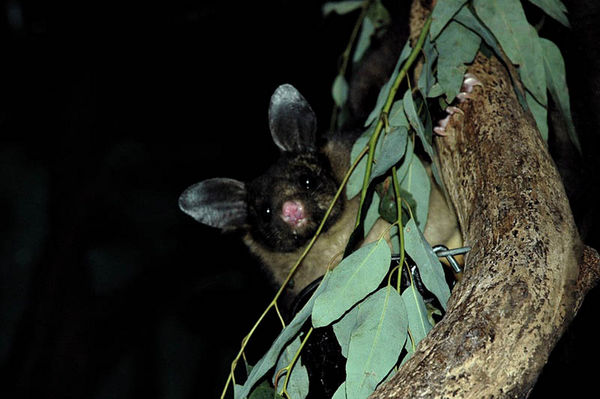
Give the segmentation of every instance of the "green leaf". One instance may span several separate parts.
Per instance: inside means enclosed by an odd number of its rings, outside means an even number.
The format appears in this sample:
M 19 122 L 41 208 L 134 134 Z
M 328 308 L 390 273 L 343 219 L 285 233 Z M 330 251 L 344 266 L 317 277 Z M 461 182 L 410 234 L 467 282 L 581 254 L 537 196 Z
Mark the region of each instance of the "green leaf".
M 393 103 L 388 116 L 388 121 L 390 125 L 394 127 L 398 127 L 402 126 L 408 129 L 410 125 L 408 121 L 404 112 L 403 104 L 401 100 L 398 100 Z
M 407 322 L 406 310 L 402 298 L 390 285 L 377 291 L 357 306 L 358 310 L 355 328 L 350 337 L 346 367 L 346 394 L 348 399 L 365 398 L 374 391 L 378 383 L 385 378 L 396 363 L 406 340 Z
M 268 380 L 264 380 L 253 390 L 248 399 L 283 399 L 283 397 L 276 393 L 275 389 L 271 386 Z M 242 386 L 235 384 L 234 387 L 234 399 L 242 398 L 239 395 L 239 391 Z
M 419 157 L 412 157 L 406 173 L 401 179 L 398 175 L 401 189 L 406 192 L 409 193 L 416 204 L 416 209 L 412 209 L 415 217 L 416 217 L 419 228 L 423 231 L 427 220 L 431 187 L 429 176 Z
M 398 128 L 393 128 L 386 134 L 381 135 L 377 144 L 374 161 L 375 163 L 371 173 L 371 181 L 385 173 L 403 157 L 406 146 L 408 132 L 405 127 L 396 127 Z
M 412 163 L 412 160 L 414 156 L 414 146 L 415 144 L 413 140 L 407 140 L 407 147 L 405 153 L 404 159 L 401 165 L 397 168 L 397 172 L 396 174 L 398 181 L 402 181 L 405 178 Z
M 375 107 L 371 112 L 367 118 L 364 125 L 365 127 L 371 125 L 374 121 L 378 119 L 385 103 L 391 87 L 397 76 L 402 65 L 411 53 L 412 49 L 409 41 L 407 41 L 399 57 L 393 72 L 392 74 L 386 83 L 380 90 Z
M 542 105 L 527 91 L 526 94 L 526 100 L 529 108 L 533 115 L 536 122 L 537 127 L 544 141 L 548 141 L 548 132 L 547 113 L 547 109 Z
M 325 3 L 322 8 L 323 15 L 326 16 L 331 13 L 334 12 L 340 15 L 344 15 L 353 11 L 361 8 L 363 4 L 363 0 L 347 0 L 349 1 L 329 2 Z
M 420 119 L 416 110 L 411 91 L 407 90 L 403 97 L 403 104 L 405 113 L 411 125 L 415 130 L 417 134 L 421 140 L 423 146 L 426 152 L 431 156 L 433 155 L 433 148 L 431 144 L 431 133 L 426 134 L 426 131 L 421 120 Z
M 531 81 L 535 85 L 537 92 L 529 91 L 542 106 L 547 106 L 547 80 L 543 60 L 543 48 L 542 50 L 540 39 L 534 27 L 530 25 L 530 39 L 532 42 L 533 53 L 528 58 L 527 64 L 524 64 L 525 68 L 521 67 L 519 70 L 522 81 L 526 88 L 529 89 L 529 87 L 526 83 L 526 81 Z M 526 73 L 529 75 L 526 79 L 522 76 Z
M 431 89 L 436 82 L 433 70 L 434 70 L 434 64 L 437 59 L 438 54 L 433 43 L 429 39 L 429 35 L 425 39 L 422 50 L 425 57 L 425 62 L 417 84 L 417 87 L 424 93 L 429 93 Z
M 431 330 L 432 326 L 428 320 L 428 314 L 425 302 L 419 292 L 412 283 L 402 294 L 407 313 L 408 323 L 408 327 L 415 342 L 415 345 L 423 339 L 427 334 Z
M 569 93 L 566 80 L 565 65 L 559 49 L 555 44 L 548 40 L 540 38 L 540 44 L 543 54 L 544 67 L 546 72 L 547 84 L 548 89 L 553 100 L 557 105 L 565 120 L 570 138 L 576 148 L 581 152 L 581 147 L 571 115 Z
M 408 133 L 406 127 L 394 127 L 386 134 L 381 134 L 376 145 L 374 157 L 374 167 L 372 168 L 369 183 L 386 172 L 401 159 L 404 153 Z M 364 157 L 359 163 L 353 172 L 348 181 L 346 189 L 346 194 L 348 198 L 352 198 L 361 191 L 367 164 L 367 157 Z M 371 134 L 359 137 L 355 143 L 351 152 L 351 159 L 353 163 L 360 153 L 369 142 Z
M 378 287 L 389 269 L 391 258 L 391 253 L 387 242 L 382 238 L 359 249 L 347 257 L 329 274 L 330 278 L 326 288 L 316 298 L 312 312 L 312 322 L 314 327 L 320 327 L 328 325 L 341 317 L 344 313 Z
M 388 26 L 391 22 L 391 18 L 389 13 L 385 6 L 383 5 L 382 0 L 374 0 L 367 11 L 367 16 L 372 22 L 376 30 Z
M 432 13 L 432 22 L 430 28 L 430 37 L 433 42 L 446 25 L 458 11 L 466 2 L 466 0 L 439 0 L 436 4 L 434 9 Z
M 450 22 L 440 35 L 436 41 L 436 47 L 439 54 L 438 63 L 438 82 L 444 89 L 448 102 L 452 102 L 460 90 L 467 67 L 465 64 L 472 62 L 481 44 L 481 38 L 476 34 L 462 25 L 456 22 Z
M 358 310 L 358 306 L 355 306 L 349 311 L 339 320 L 332 325 L 334 333 L 339 344 L 341 349 L 342 354 L 346 359 L 348 356 L 348 349 L 352 332 L 353 332 L 357 322 Z
M 454 20 L 458 22 L 473 31 L 478 34 L 495 53 L 501 58 L 503 57 L 502 53 L 500 50 L 499 45 L 494 36 L 487 27 L 482 24 L 473 14 L 468 7 L 464 7 L 454 16 Z
M 535 29 L 527 22 L 520 0 L 474 0 L 473 5 L 477 14 L 495 36 L 506 54 L 513 63 L 519 65 L 519 72 L 522 82 L 540 104 L 547 105 L 545 77 L 541 52 Z
M 346 399 L 346 391 L 345 382 L 343 382 L 338 388 L 335 392 L 331 399 Z
M 559 22 L 566 27 L 570 28 L 570 24 L 566 15 L 566 8 L 563 3 L 559 0 L 528 0 L 533 4 L 537 6 L 541 9 L 547 14 Z
M 379 213 L 382 219 L 390 223 L 395 223 L 397 220 L 397 203 L 396 201 L 393 187 L 390 180 L 389 188 L 385 192 L 381 189 L 382 196 L 379 207 Z M 390 230 L 390 237 L 392 234 L 392 230 L 396 232 L 394 225 Z
M 387 26 L 391 23 L 391 19 L 389 13 L 380 0 L 372 2 L 367 11 L 366 17 L 364 19 L 361 27 L 361 31 L 359 37 L 353 56 L 353 62 L 356 63 L 361 59 L 371 43 L 371 38 L 375 32 Z
M 249 393 L 252 388 L 275 364 L 281 351 L 288 342 L 295 337 L 311 314 L 316 299 L 327 287 L 329 281 L 330 273 L 326 273 L 320 285 L 312 296 L 286 327 L 282 330 L 269 349 L 251 370 L 245 383 L 239 390 L 239 396 L 235 397 L 245 398 Z
M 282 397 L 276 393 L 273 387 L 272 387 L 265 381 L 259 385 L 253 390 L 248 399 L 278 399 Z M 238 398 L 237 394 L 234 398 Z
M 332 88 L 332 96 L 335 102 L 338 107 L 342 107 L 346 103 L 348 96 L 348 91 L 349 89 L 347 81 L 343 75 L 338 75 L 334 81 Z
M 416 263 L 420 273 L 423 282 L 426 288 L 437 297 L 444 310 L 446 310 L 447 302 L 450 296 L 450 290 L 446 282 L 444 273 L 440 262 L 430 245 L 426 240 L 421 231 L 416 225 L 412 218 L 406 225 L 404 230 L 405 246 L 405 251 Z
M 433 98 L 438 97 L 444 94 L 444 90 L 442 86 L 437 82 L 435 83 L 434 83 L 427 94 L 428 99 L 429 98 Z
M 348 199 L 350 199 L 357 195 L 362 190 L 362 185 L 366 170 L 367 161 L 367 156 L 364 156 L 355 168 L 348 181 L 346 187 L 346 195 Z M 354 163 L 362 151 L 369 143 L 373 129 L 369 129 L 369 133 L 361 135 L 355 142 L 351 151 L 351 163 Z
M 406 341 L 406 343 L 404 349 L 405 349 L 407 353 L 406 354 L 403 358 L 400 363 L 400 367 L 402 366 L 411 358 L 415 351 L 416 347 L 416 345 L 413 346 L 413 343 L 409 335 L 409 337 Z
M 355 63 L 361 60 L 362 57 L 368 48 L 371 42 L 371 38 L 375 31 L 375 27 L 373 23 L 369 17 L 365 17 L 362 24 L 360 34 L 353 55 L 353 62 Z
M 306 367 L 301 364 L 301 356 L 293 366 L 286 390 L 290 396 L 291 399 L 305 399 L 309 391 L 309 379 Z M 301 346 L 301 339 L 299 336 L 287 345 L 287 346 L 281 354 L 277 363 L 272 380 L 274 385 L 279 371 L 288 366 L 292 361 Z M 280 373 L 277 390 L 282 391 L 285 380 L 285 373 Z
M 364 223 L 364 236 L 366 237 L 372 228 L 379 218 L 379 211 L 380 201 L 379 194 L 375 193 L 370 204 L 365 216 Z

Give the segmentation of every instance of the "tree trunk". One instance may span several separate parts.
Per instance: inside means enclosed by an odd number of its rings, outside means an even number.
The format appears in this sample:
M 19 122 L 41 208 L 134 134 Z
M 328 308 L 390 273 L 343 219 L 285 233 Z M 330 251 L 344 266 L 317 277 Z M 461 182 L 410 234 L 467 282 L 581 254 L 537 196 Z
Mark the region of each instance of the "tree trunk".
M 446 129 L 448 136 L 435 139 L 442 175 L 449 197 L 456 209 L 465 244 L 472 248 L 467 257 L 463 279 L 454 289 L 445 317 L 419 345 L 416 352 L 391 380 L 375 391 L 371 398 L 518 398 L 527 397 L 556 342 L 579 308 L 585 294 L 598 280 L 599 254 L 581 243 L 559 175 L 530 113 L 522 108 L 516 96 L 506 66 L 498 60 L 479 54 L 468 70 L 484 85 L 475 87 L 470 99 L 459 105 L 465 115 L 455 113 Z M 421 24 L 412 22 L 413 30 Z

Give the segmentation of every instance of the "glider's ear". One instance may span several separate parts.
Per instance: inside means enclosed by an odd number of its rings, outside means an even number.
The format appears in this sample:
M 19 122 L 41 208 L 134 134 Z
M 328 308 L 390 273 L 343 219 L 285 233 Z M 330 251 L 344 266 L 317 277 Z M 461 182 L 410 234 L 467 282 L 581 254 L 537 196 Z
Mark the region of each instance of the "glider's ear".
M 278 147 L 283 151 L 298 153 L 316 149 L 316 134 L 317 126 L 316 115 L 304 97 L 291 84 L 285 84 L 278 87 L 273 94 L 271 98 L 269 110 L 269 126 L 273 140 Z
M 246 189 L 244 183 L 233 179 L 225 178 L 212 178 L 193 185 L 186 189 L 179 197 L 179 206 L 181 210 L 201 223 L 224 230 L 232 230 L 245 227 L 247 219 L 247 208 Z

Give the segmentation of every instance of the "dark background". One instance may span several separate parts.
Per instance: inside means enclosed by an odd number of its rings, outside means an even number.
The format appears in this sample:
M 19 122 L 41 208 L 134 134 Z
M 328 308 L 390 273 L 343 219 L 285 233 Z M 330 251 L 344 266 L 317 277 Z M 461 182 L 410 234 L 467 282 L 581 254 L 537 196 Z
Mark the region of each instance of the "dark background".
M 11 0 L 1 2 L 0 161 L 0 385 L 2 398 L 183 398 L 219 396 L 231 362 L 243 338 L 274 294 L 236 236 L 225 236 L 196 223 L 177 209 L 177 197 L 188 185 L 209 177 L 223 176 L 246 180 L 258 175 L 278 156 L 268 132 L 267 111 L 270 95 L 280 83 L 291 82 L 306 96 L 325 127 L 333 105 L 329 92 L 356 16 L 322 18 L 320 2 L 283 0 L 260 2 L 188 1 L 128 2 L 116 1 L 46 2 Z M 583 164 L 568 162 L 574 210 L 589 245 L 599 248 L 594 201 L 598 194 L 595 146 L 598 123 L 598 7 L 593 3 L 571 10 L 572 32 L 550 22 L 546 36 L 558 42 L 566 56 L 575 117 L 586 152 Z M 593 387 L 594 367 L 583 364 L 599 353 L 591 324 L 599 293 L 594 289 L 576 321 L 555 352 L 533 396 L 556 392 L 567 383 L 571 394 Z M 254 338 L 247 355 L 252 363 L 259 358 L 276 330 L 277 322 L 270 319 Z

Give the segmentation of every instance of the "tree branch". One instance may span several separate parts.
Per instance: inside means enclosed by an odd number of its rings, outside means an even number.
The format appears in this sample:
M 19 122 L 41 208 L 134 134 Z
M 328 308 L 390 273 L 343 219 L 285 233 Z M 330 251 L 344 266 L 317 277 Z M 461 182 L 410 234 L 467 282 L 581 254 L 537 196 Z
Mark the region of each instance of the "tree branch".
M 465 244 L 473 248 L 467 257 L 464 278 L 455 288 L 444 318 L 419 345 L 414 355 L 389 382 L 378 389 L 371 398 L 438 398 L 527 397 L 556 342 L 579 308 L 587 291 L 597 283 L 600 274 L 598 253 L 581 243 L 559 175 L 530 113 L 524 110 L 517 99 L 506 66 L 498 60 L 479 54 L 468 70 L 482 82 L 483 87 L 475 87 L 470 99 L 459 105 L 465 115 L 455 113 L 446 129 L 448 136 L 435 138 L 442 175 L 450 198 L 456 209 Z

